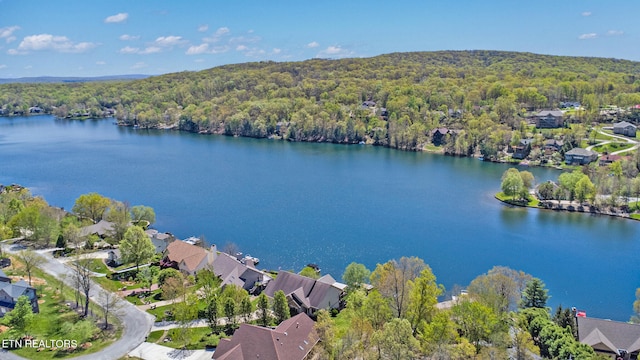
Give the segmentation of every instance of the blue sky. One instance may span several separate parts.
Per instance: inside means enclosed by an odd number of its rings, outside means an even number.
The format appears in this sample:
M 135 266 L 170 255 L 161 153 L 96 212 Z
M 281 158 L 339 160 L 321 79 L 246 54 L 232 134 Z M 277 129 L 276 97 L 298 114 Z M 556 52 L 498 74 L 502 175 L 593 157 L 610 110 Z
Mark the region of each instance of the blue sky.
M 523 51 L 545 54 L 618 58 L 640 61 L 640 25 L 636 22 L 640 9 L 640 0 L 544 0 L 532 1 L 500 0 L 492 1 L 470 0 L 363 1 L 359 0 L 291 1 L 225 0 L 178 1 L 156 0 L 99 1 L 75 0 L 0 0 L 0 78 L 36 76 L 94 76 L 128 74 L 159 74 L 189 70 L 199 70 L 225 64 L 264 60 L 295 61 L 316 58 L 368 57 L 391 52 L 477 49 Z

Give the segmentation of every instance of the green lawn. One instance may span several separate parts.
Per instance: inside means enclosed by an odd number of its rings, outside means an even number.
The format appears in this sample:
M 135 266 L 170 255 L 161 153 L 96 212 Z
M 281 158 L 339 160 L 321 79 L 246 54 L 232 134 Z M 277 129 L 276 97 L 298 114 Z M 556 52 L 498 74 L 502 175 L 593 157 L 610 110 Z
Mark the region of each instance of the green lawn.
M 529 196 L 526 202 L 523 200 L 515 200 L 513 197 L 505 195 L 503 192 L 498 192 L 495 196 L 497 199 L 503 202 L 514 205 L 521 206 L 534 207 L 538 207 L 539 205 L 539 200 L 532 196 Z
M 640 214 L 634 213 L 636 214 L 630 214 L 630 217 L 631 219 L 640 220 Z
M 618 142 L 613 142 L 608 144 L 596 146 L 592 149 L 600 153 L 605 153 L 603 152 L 610 153 L 626 149 L 631 148 L 634 144 Z
M 165 330 L 158 330 L 156 331 L 152 331 L 148 336 L 146 341 L 152 343 L 156 343 L 162 336 L 165 332 Z
M 94 272 L 106 274 L 110 274 L 111 272 L 107 267 L 103 259 L 90 259 L 89 264 L 89 269 Z
M 38 289 L 39 297 L 39 313 L 35 315 L 28 329 L 29 334 L 38 340 L 65 339 L 72 339 L 73 334 L 62 333 L 62 327 L 64 323 L 77 323 L 80 319 L 79 315 L 65 304 L 64 300 L 70 301 L 74 299 L 74 292 L 70 287 L 60 286 L 60 281 L 43 272 L 39 268 L 32 272 L 32 278 L 37 282 L 33 285 Z M 121 330 L 118 324 L 116 330 L 105 331 L 98 329 L 96 335 L 90 340 L 91 345 L 87 350 L 79 349 L 71 353 L 61 350 L 53 350 L 48 349 L 38 352 L 36 348 L 25 348 L 14 350 L 16 354 L 29 359 L 60 359 L 93 353 L 107 346 L 121 336 Z M 24 272 L 19 268 L 14 267 L 17 259 L 13 258 L 14 265 L 4 271 L 9 275 L 24 276 Z M 98 325 L 102 320 L 102 311 L 96 304 L 90 303 L 90 310 L 95 314 Z M 14 335 L 7 333 L 0 334 L 0 339 L 14 338 Z M 111 318 L 110 323 L 117 324 L 117 319 Z M 44 281 L 44 285 L 36 285 Z
M 169 347 L 179 349 L 183 348 L 184 342 L 180 340 L 181 336 L 181 330 L 186 332 L 187 343 L 186 348 L 190 350 L 197 349 L 201 349 L 207 346 L 217 346 L 221 337 L 225 337 L 224 333 L 218 334 L 212 334 L 210 328 L 206 327 L 201 327 L 197 328 L 179 329 L 179 328 L 168 330 L 167 335 L 164 339 L 172 339 L 166 342 L 163 341 L 159 344 Z

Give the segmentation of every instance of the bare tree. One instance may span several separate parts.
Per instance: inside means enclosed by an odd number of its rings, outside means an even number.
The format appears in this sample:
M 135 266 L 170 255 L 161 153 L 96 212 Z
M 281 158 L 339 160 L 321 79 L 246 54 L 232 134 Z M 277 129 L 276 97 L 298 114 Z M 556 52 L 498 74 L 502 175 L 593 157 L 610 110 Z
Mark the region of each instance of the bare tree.
M 115 293 L 108 291 L 103 291 L 99 299 L 99 305 L 102 307 L 104 316 L 104 329 L 109 329 L 109 324 L 108 320 L 109 314 L 117 314 L 121 307 L 121 303 L 119 302 L 119 298 Z
M 92 272 L 89 268 L 89 259 L 84 256 L 85 255 L 79 254 L 76 258 L 73 263 L 74 273 L 77 291 L 82 292 L 85 298 L 84 311 L 83 315 L 85 318 L 88 314 L 90 301 L 89 296 L 92 284 L 91 277 Z
M 32 285 L 32 280 L 31 275 L 34 269 L 41 265 L 45 261 L 42 257 L 32 250 L 28 249 L 29 250 L 23 250 L 16 254 L 17 259 L 23 263 L 25 267 L 25 271 L 27 272 L 30 286 Z

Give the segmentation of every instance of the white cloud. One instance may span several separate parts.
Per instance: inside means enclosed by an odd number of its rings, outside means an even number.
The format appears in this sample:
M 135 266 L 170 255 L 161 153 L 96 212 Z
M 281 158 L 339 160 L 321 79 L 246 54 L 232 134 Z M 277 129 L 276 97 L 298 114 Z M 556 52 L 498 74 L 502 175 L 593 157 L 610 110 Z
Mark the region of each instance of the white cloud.
M 620 30 L 609 30 L 607 33 L 608 36 L 620 36 L 624 34 L 624 32 Z
M 174 46 L 179 44 L 184 43 L 184 41 L 181 36 L 176 36 L 170 35 L 172 36 L 162 36 L 157 38 L 154 43 L 159 46 L 168 47 Z
M 20 29 L 20 27 L 18 26 L 12 26 L 8 27 L 4 27 L 0 28 L 0 39 L 5 39 L 6 42 L 9 43 L 15 40 L 16 38 L 13 34 L 15 31 Z
M 150 46 L 139 52 L 139 54 L 151 54 L 158 53 L 162 51 L 162 48 L 161 48 L 157 46 Z
M 229 40 L 230 43 L 237 44 L 241 44 L 256 43 L 260 41 L 262 39 L 258 36 L 237 36 L 239 37 L 234 37 Z
M 65 36 L 57 36 L 49 34 L 39 34 L 25 37 L 18 46 L 18 49 L 11 49 L 7 52 L 12 55 L 21 54 L 25 54 L 34 51 L 47 51 L 45 50 L 72 53 L 77 53 L 84 52 L 97 46 L 95 43 L 85 42 L 75 43 L 73 42 Z
M 104 61 L 96 61 L 96 65 L 105 65 L 108 64 Z
M 587 17 L 592 15 L 592 12 L 588 11 L 585 11 L 581 13 L 582 16 Z
M 221 38 L 230 34 L 230 29 L 227 27 L 221 27 L 220 29 L 219 27 L 211 37 L 207 37 L 203 39 L 204 42 L 213 43 L 220 42 Z
M 138 62 L 131 66 L 131 69 L 139 69 L 144 68 L 148 66 L 146 63 L 142 62 Z
M 248 50 L 248 47 L 244 45 L 238 45 L 235 50 L 238 51 L 244 51 Z
M 583 40 L 593 39 L 597 37 L 597 34 L 595 33 L 586 33 L 579 36 L 578 39 Z
M 207 53 L 209 49 L 209 44 L 205 43 L 203 43 L 203 44 L 195 46 L 191 46 L 187 49 L 186 54 L 189 55 L 196 55 L 200 54 Z
M 0 64 L 0 69 L 8 68 L 6 67 L 8 66 L 4 64 Z
M 129 34 L 124 34 L 120 36 L 119 39 L 123 41 L 129 41 L 136 40 L 140 38 L 140 36 L 128 35 Z
M 318 42 L 314 41 L 309 43 L 305 46 L 308 48 L 315 48 L 321 45 Z
M 282 50 L 279 48 L 273 48 L 272 53 L 278 55 L 276 54 L 280 54 Z
M 345 49 L 340 46 L 330 46 L 325 49 L 321 51 L 317 54 L 317 57 L 324 58 L 328 57 L 333 58 L 340 58 L 354 56 L 355 53 L 351 50 Z
M 202 25 L 198 27 L 198 31 L 201 32 L 206 32 L 208 29 L 209 28 L 208 25 Z
M 126 54 L 134 54 L 139 52 L 140 50 L 139 48 L 129 47 L 131 46 L 127 46 L 125 47 L 120 49 L 119 52 L 119 53 Z
M 128 19 L 128 13 L 118 13 L 118 14 L 106 17 L 104 21 L 106 23 L 120 23 Z

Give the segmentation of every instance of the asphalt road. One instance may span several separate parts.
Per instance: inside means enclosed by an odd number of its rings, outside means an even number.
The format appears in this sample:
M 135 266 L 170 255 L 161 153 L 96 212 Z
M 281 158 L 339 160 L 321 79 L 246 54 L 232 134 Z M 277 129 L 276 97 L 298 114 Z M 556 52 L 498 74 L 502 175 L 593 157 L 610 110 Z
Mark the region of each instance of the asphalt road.
M 113 360 L 118 359 L 124 356 L 134 349 L 144 341 L 153 326 L 155 319 L 153 316 L 142 311 L 132 304 L 122 299 L 119 299 L 119 309 L 117 313 L 123 327 L 123 332 L 121 338 L 106 348 L 98 352 L 73 358 L 79 360 Z M 73 288 L 72 279 L 73 270 L 54 259 L 50 252 L 39 252 L 46 261 L 39 267 L 49 274 L 57 278 L 64 278 L 64 283 Z M 99 305 L 102 294 L 107 292 L 95 283 L 92 283 L 92 287 L 90 293 L 90 298 Z M 19 360 L 25 359 L 9 352 L 0 351 L 0 360 Z M 16 251 L 9 246 L 4 246 L 3 250 L 10 252 Z

